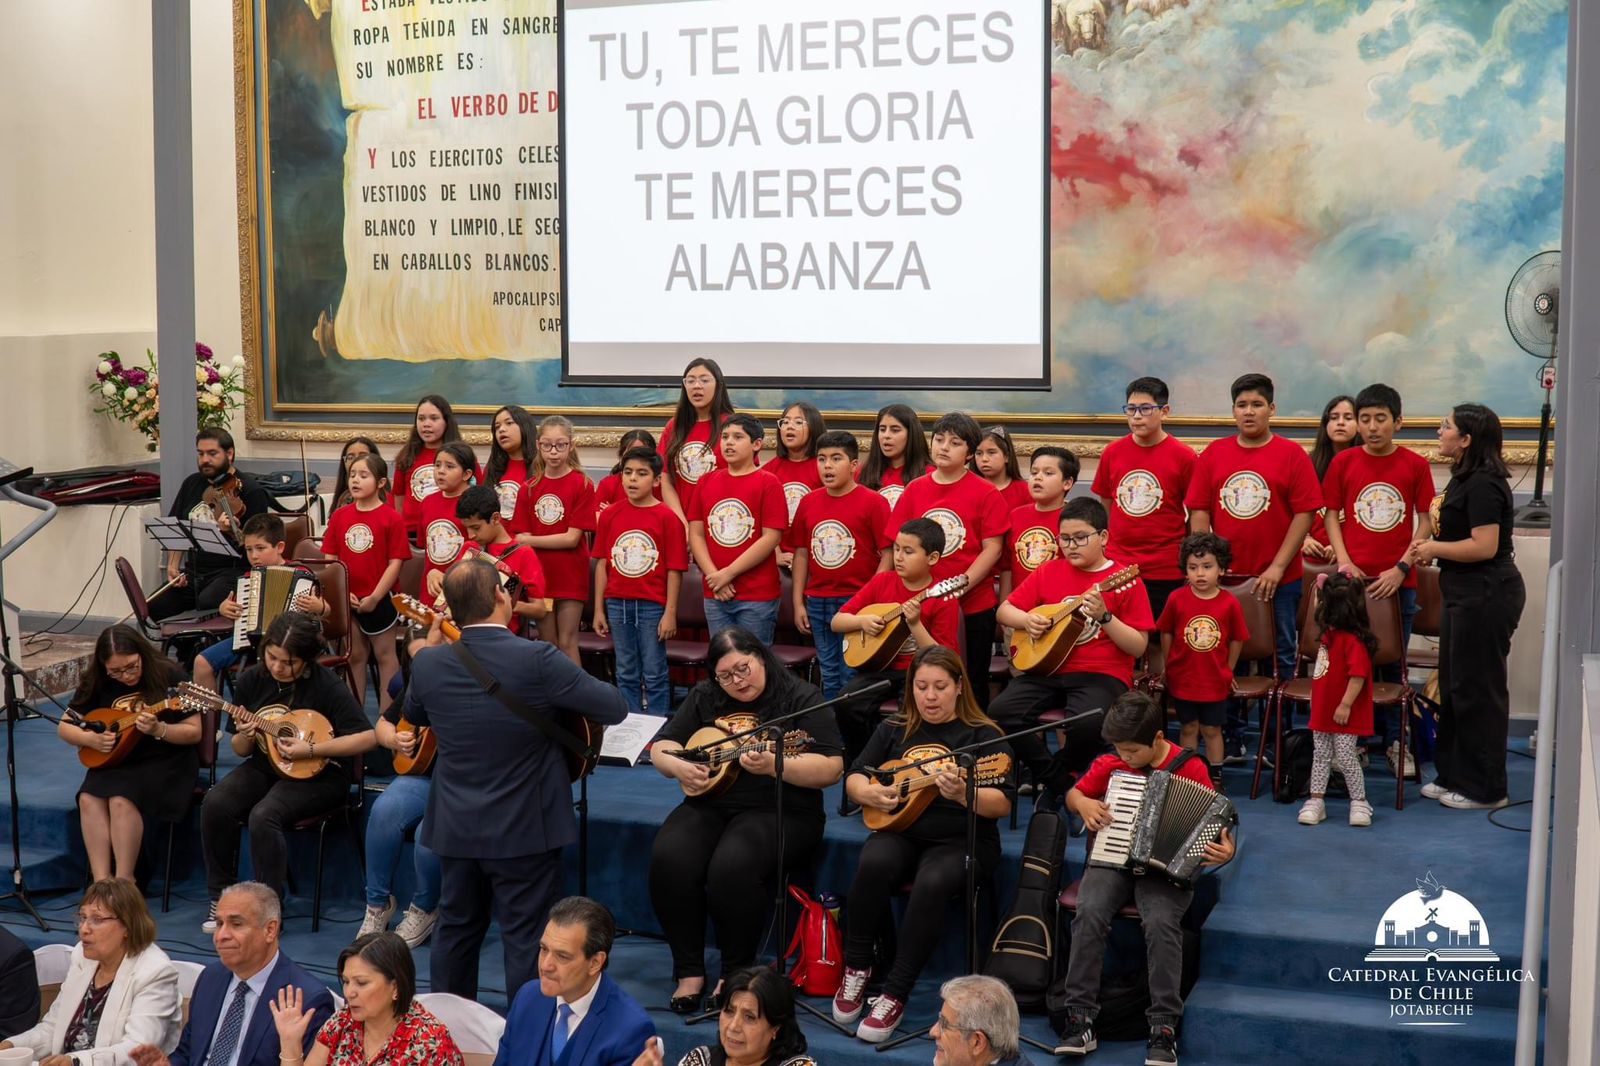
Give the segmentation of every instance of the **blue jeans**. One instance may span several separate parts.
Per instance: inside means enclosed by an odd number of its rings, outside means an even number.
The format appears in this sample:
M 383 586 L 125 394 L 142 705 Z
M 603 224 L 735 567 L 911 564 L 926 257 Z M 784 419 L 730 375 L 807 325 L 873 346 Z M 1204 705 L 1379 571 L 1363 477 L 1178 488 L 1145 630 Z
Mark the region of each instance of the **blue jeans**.
M 208 664 L 218 678 L 243 658 L 243 653 L 236 650 L 231 635 L 229 638 L 213 645 L 202 651 L 201 656 Z
M 768 601 L 746 601 L 738 600 L 720 601 L 708 595 L 703 602 L 709 633 L 713 636 L 721 630 L 737 626 L 749 630 L 764 644 L 771 645 L 774 641 L 780 601 L 776 599 Z
M 643 713 L 648 705 L 649 713 L 670 716 L 672 692 L 665 643 L 658 636 L 658 626 L 664 614 L 664 605 L 648 600 L 607 598 L 605 602 L 606 615 L 614 648 L 617 685 L 632 712 Z
M 367 902 L 370 906 L 385 907 L 392 893 L 394 873 L 399 861 L 406 831 L 416 830 L 414 865 L 416 888 L 411 904 L 419 909 L 430 912 L 439 908 L 441 866 L 439 858 L 420 843 L 420 830 L 431 786 L 431 779 L 423 776 L 396 776 L 388 786 L 371 804 L 366 830 Z
M 830 627 L 831 620 L 848 601 L 847 597 L 808 597 L 804 600 L 822 677 L 824 699 L 832 699 L 839 693 L 854 675 L 854 671 L 844 661 L 844 637 L 833 632 Z

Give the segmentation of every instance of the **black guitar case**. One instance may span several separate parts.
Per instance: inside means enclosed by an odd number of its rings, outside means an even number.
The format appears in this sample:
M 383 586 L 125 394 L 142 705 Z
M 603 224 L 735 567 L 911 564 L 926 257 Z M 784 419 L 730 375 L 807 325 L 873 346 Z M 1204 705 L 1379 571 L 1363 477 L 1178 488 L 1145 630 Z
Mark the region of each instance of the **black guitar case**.
M 1053 811 L 1038 810 L 1030 820 L 1022 856 L 1015 901 L 997 931 L 984 973 L 1005 982 L 1011 989 L 1020 1010 L 1043 1010 L 1047 988 L 1054 977 L 1060 938 L 1058 902 L 1067 835 L 1065 820 Z

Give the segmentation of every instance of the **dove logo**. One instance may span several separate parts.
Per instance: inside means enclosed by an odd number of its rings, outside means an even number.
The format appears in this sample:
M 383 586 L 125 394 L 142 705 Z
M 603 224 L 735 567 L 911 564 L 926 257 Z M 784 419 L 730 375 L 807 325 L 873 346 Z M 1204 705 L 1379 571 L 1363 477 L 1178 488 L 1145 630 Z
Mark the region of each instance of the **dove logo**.
M 1414 962 L 1499 961 L 1499 956 L 1491 950 L 1488 928 L 1477 908 L 1463 896 L 1444 888 L 1430 871 L 1425 879 L 1417 879 L 1417 889 L 1396 899 L 1383 914 L 1374 937 L 1374 948 L 1365 956 L 1368 962 Z

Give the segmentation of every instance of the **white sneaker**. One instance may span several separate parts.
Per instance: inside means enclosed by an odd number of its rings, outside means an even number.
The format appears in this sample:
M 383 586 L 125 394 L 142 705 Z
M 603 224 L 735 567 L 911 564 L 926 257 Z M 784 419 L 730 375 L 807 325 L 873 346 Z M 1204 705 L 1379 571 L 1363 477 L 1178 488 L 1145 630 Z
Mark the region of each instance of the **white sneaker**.
M 1373 810 L 1369 802 L 1363 801 L 1352 801 L 1349 814 L 1349 825 L 1356 827 L 1371 827 Z
M 393 915 L 396 908 L 396 902 L 393 896 L 389 896 L 386 907 L 381 908 L 368 905 L 365 910 L 365 917 L 357 935 L 362 936 L 386 930 L 390 919 Z
M 1497 809 L 1507 806 L 1509 802 L 1508 798 L 1504 797 L 1492 802 L 1475 801 L 1457 792 L 1445 792 L 1439 798 L 1440 804 L 1454 809 L 1463 810 L 1488 810 Z
M 1420 793 L 1424 798 L 1439 800 L 1447 794 L 1447 790 L 1436 781 L 1431 781 L 1421 786 Z
M 1325 820 L 1326 816 L 1325 804 L 1323 799 L 1308 799 L 1298 814 L 1298 823 L 1304 825 L 1316 825 Z
M 202 923 L 202 931 L 209 935 L 214 933 L 217 927 L 217 917 L 218 901 L 212 900 L 209 905 L 208 916 Z
M 1399 742 L 1397 741 L 1389 745 L 1386 753 L 1387 761 L 1392 773 L 1409 778 L 1415 776 L 1416 768 L 1413 756 L 1409 749 L 1405 752 L 1403 770 L 1399 769 Z
M 415 949 L 421 946 L 431 936 L 438 919 L 438 910 L 424 911 L 412 904 L 407 908 L 395 930 L 396 934 L 400 936 L 410 948 Z

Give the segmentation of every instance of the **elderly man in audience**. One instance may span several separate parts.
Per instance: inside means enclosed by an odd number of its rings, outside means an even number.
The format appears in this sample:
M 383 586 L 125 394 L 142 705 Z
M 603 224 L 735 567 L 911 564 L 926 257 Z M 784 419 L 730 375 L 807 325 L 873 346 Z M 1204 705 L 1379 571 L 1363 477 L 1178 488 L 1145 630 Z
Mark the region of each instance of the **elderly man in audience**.
M 259 882 L 240 882 L 226 889 L 217 903 L 217 925 L 212 938 L 220 961 L 210 964 L 198 979 L 191 998 L 189 1019 L 170 1058 L 158 1047 L 145 1043 L 130 1053 L 137 1066 L 275 1066 L 280 1048 L 269 1006 L 279 990 L 289 985 L 314 989 L 309 999 L 315 1023 L 307 1034 L 302 1052 L 308 1050 L 315 1032 L 333 1011 L 330 991 L 280 951 L 281 907 L 276 893 Z
M 937 1020 L 930 1034 L 935 1041 L 934 1066 L 1033 1066 L 1020 1049 L 1020 1021 L 1018 1008 L 1009 987 L 999 979 L 983 976 L 963 976 L 946 981 L 941 988 L 942 1005 Z
M 178 972 L 167 955 L 155 944 L 156 926 L 135 883 L 118 879 L 102 879 L 89 886 L 77 912 L 79 943 L 73 948 L 69 968 L 56 1000 L 40 1023 L 0 1044 L 0 1048 L 30 1048 L 41 1066 L 74 1066 L 75 1059 L 88 1064 L 100 1053 L 123 1059 L 138 1045 L 150 1043 L 166 1051 L 176 1047 L 182 1025 Z

